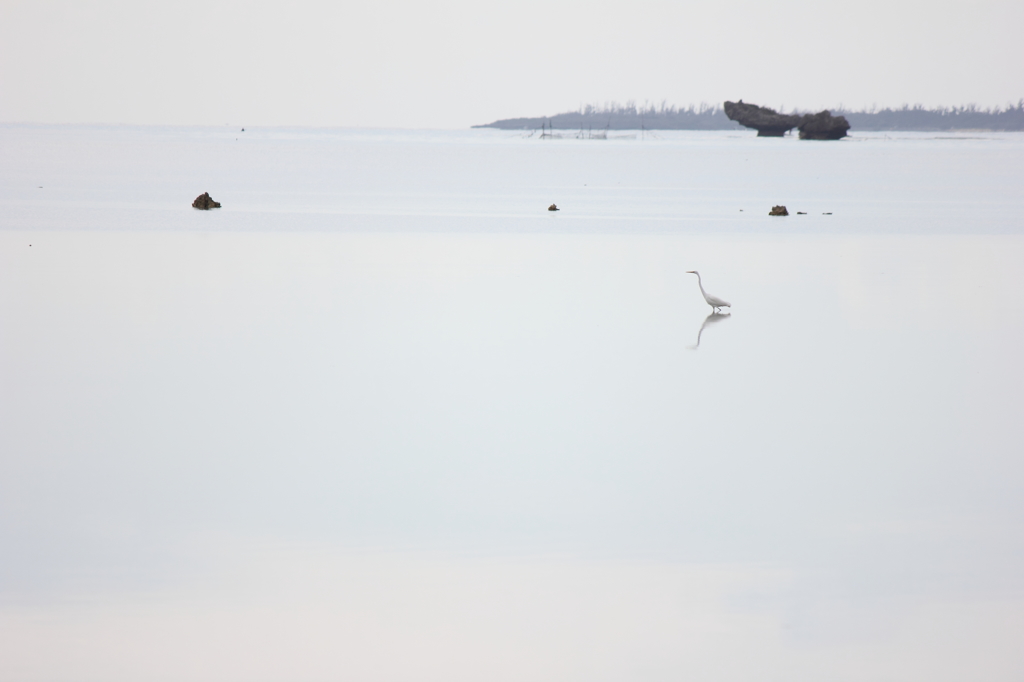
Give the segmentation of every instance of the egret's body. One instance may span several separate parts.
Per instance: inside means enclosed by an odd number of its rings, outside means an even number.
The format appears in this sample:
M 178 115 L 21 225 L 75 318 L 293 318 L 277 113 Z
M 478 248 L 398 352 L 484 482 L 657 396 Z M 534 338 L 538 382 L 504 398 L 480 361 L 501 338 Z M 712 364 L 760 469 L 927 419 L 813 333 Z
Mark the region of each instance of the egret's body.
M 687 271 L 688 274 L 695 274 L 698 278 L 698 285 L 703 296 L 708 305 L 712 307 L 714 312 L 719 312 L 722 307 L 731 307 L 730 303 L 707 293 L 703 288 L 699 272 L 695 271 Z

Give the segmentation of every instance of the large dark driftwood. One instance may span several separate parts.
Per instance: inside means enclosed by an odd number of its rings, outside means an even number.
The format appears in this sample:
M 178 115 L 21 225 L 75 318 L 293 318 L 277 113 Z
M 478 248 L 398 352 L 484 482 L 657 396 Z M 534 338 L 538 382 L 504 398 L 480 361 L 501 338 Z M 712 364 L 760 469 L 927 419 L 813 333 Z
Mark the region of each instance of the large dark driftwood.
M 828 140 L 836 140 L 845 137 L 851 126 L 844 116 L 832 116 L 827 109 L 817 114 L 808 114 L 803 117 L 803 121 L 799 126 L 799 139 Z
M 798 115 L 788 115 L 780 114 L 772 109 L 744 103 L 740 101 L 735 103 L 728 101 L 724 103 L 724 110 L 728 118 L 737 122 L 746 127 L 757 129 L 759 136 L 765 136 L 780 137 L 793 128 L 801 124 L 803 117 Z
M 192 204 L 193 208 L 204 210 L 208 210 L 212 208 L 221 208 L 221 203 L 214 201 L 207 191 L 196 198 Z

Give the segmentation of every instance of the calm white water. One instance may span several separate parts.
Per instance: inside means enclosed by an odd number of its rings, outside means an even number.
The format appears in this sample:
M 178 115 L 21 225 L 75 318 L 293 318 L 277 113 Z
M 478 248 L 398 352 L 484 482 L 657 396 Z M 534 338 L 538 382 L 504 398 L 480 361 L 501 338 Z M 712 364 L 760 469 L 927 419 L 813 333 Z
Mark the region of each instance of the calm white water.
M 827 143 L 758 139 L 738 133 L 664 133 L 646 140 L 537 140 L 497 131 L 423 132 L 0 126 L 0 626 L 0 680 L 668 680 L 1018 680 L 1024 673 L 1024 428 L 1021 423 L 1024 376 L 1024 135 L 888 134 Z M 734 303 L 731 316 L 710 319 L 689 269 L 700 269 L 708 290 Z M 225 208 L 194 212 L 190 200 L 207 189 Z M 776 202 L 795 215 L 767 217 Z

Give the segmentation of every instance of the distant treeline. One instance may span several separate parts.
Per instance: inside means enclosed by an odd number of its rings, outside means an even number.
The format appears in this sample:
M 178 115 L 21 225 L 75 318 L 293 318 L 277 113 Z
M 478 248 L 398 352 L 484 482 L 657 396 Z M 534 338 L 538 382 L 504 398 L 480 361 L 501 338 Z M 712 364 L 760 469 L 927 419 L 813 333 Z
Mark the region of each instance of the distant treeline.
M 982 109 L 972 105 L 957 107 L 927 109 L 920 105 L 911 107 L 905 104 L 902 108 L 864 111 L 835 110 L 832 114 L 845 116 L 853 128 L 868 131 L 933 131 L 966 130 L 1024 131 L 1024 99 L 1013 105 L 1009 105 L 1005 108 Z
M 567 112 L 545 117 L 507 119 L 473 127 L 513 130 L 551 128 L 565 130 L 724 130 L 743 129 L 740 125 L 728 119 L 720 106 L 707 104 L 693 105 L 685 108 L 662 104 L 657 106 L 648 104 L 637 106 L 633 101 L 622 104 L 614 103 L 602 106 L 587 105 L 574 112 Z M 957 107 L 927 109 L 920 105 L 858 111 L 831 109 L 832 114 L 845 116 L 851 125 L 851 130 L 876 131 L 934 131 L 967 130 L 1024 131 L 1024 98 L 1016 104 L 1002 108 L 984 109 L 972 105 Z M 802 111 L 790 113 L 814 113 Z
M 499 120 L 490 124 L 474 126 L 479 128 L 520 129 L 539 129 L 543 127 L 571 130 L 638 130 L 642 129 L 675 130 L 707 130 L 740 129 L 739 125 L 728 119 L 720 106 L 704 104 L 684 108 L 663 104 L 659 106 L 650 105 L 638 106 L 631 101 L 624 104 L 613 103 L 603 106 L 587 105 L 576 111 L 557 114 L 553 116 Z

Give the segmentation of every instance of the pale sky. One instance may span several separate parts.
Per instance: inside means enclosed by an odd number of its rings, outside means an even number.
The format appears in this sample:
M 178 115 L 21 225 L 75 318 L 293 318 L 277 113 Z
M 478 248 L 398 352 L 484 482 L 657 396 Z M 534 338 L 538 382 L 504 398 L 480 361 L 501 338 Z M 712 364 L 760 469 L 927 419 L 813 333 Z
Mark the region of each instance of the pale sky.
M 686 104 L 736 99 L 787 108 L 894 106 L 904 104 L 1001 106 L 1024 97 L 1024 4 L 1018 0 L 838 2 L 724 0 L 713 2 L 526 0 L 498 4 L 457 0 L 342 3 L 311 0 L 288 2 L 98 0 L 94 2 L 0 0 L 0 122 L 67 122 L 460 128 L 501 118 L 552 114 L 590 103 L 632 100 Z

